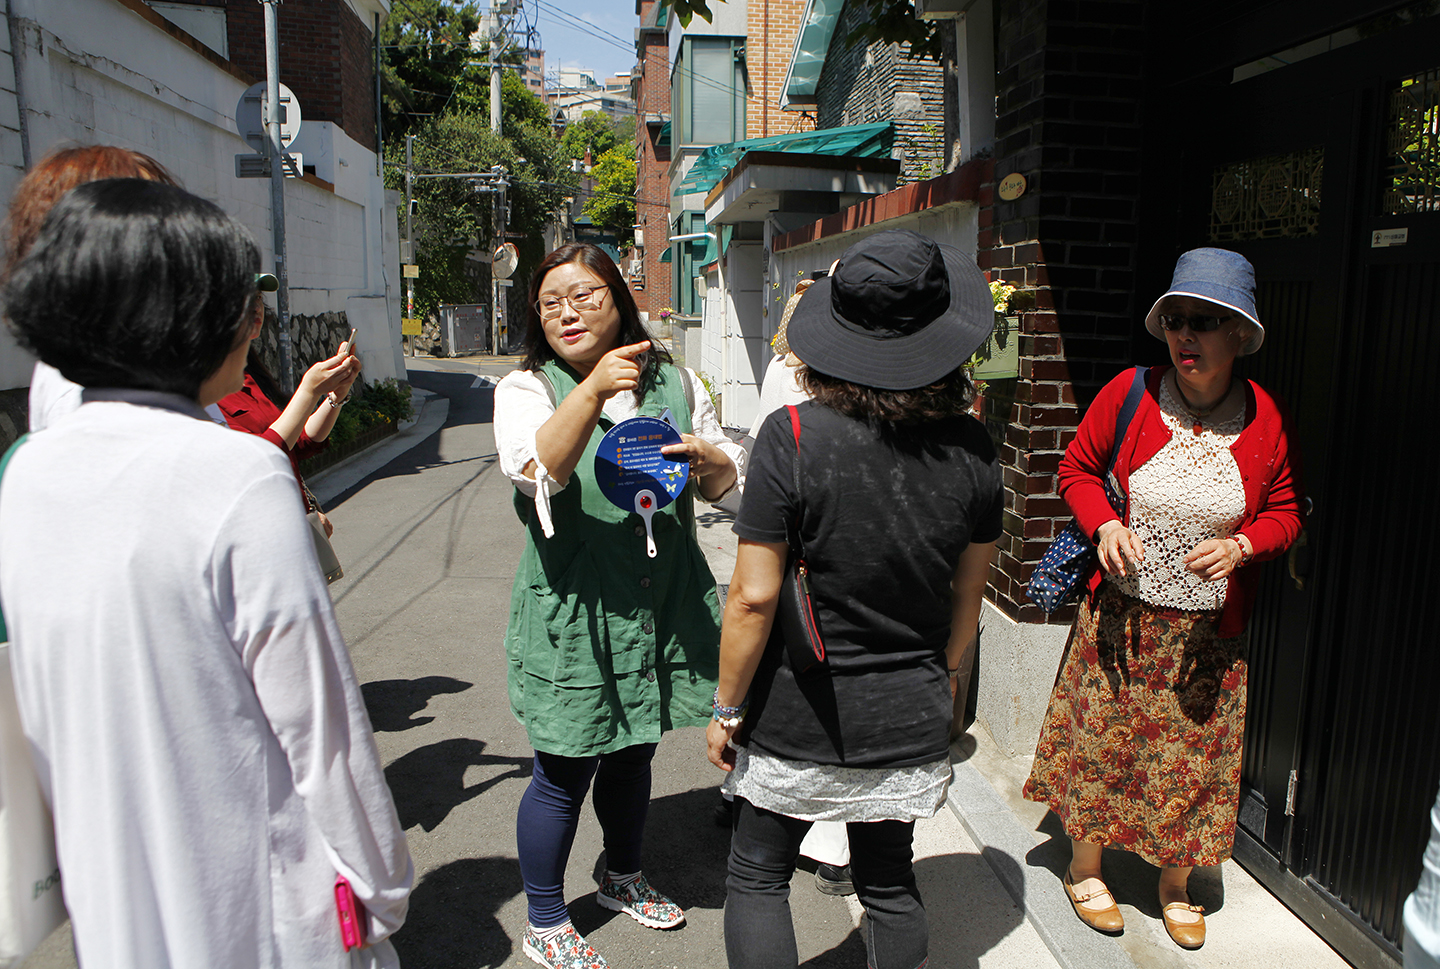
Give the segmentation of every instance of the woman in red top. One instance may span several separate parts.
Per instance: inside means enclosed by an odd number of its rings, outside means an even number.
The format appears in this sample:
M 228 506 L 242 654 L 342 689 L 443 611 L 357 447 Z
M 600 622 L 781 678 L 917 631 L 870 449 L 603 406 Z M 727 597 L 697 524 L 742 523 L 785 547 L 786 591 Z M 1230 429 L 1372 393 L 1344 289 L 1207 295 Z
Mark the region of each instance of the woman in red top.
M 1054 809 L 1072 841 L 1073 857 L 1063 882 L 1079 918 L 1099 931 L 1121 931 L 1124 919 L 1100 876 L 1102 847 L 1124 848 L 1161 867 L 1159 894 L 1165 927 L 1177 945 L 1195 949 L 1204 942 L 1205 922 L 1186 892 L 1193 866 L 1218 864 L 1231 855 L 1238 807 L 1246 690 L 1245 631 L 1260 574 L 1255 563 L 1284 553 L 1302 527 L 1298 465 L 1283 404 L 1255 383 L 1232 376 L 1236 356 L 1256 352 L 1265 337 L 1254 304 L 1254 269 L 1243 256 L 1222 249 L 1198 249 L 1180 256 L 1170 289 L 1147 314 L 1146 329 L 1168 344 L 1173 367 L 1150 370 L 1145 393 L 1116 454 L 1115 480 L 1126 499 L 1123 519 L 1112 510 L 1102 484 L 1132 373 L 1120 374 L 1097 395 L 1059 467 L 1059 489 L 1083 530 L 1095 540 L 1100 565 L 1081 604 L 1041 732 L 1025 796 Z
M 287 453 L 308 512 L 317 511 L 328 538 L 334 528 L 319 507 L 312 507 L 299 468 L 299 462 L 322 451 L 348 394 L 362 367 L 349 341 L 344 341 L 334 356 L 315 364 L 307 370 L 283 411 L 274 401 L 286 399 L 283 390 L 270 374 L 253 347 L 247 359 L 244 389 L 220 400 L 218 404 L 230 428 L 264 437 Z M 274 291 L 273 276 L 261 276 L 260 288 Z

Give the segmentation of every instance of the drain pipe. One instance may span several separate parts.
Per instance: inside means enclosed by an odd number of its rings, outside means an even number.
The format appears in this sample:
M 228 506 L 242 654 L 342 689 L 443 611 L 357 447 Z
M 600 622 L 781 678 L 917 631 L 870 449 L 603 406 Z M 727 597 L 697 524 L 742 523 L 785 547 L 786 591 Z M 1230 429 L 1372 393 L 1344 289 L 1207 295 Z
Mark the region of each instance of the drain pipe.
M 27 108 L 22 77 L 22 49 L 20 32 L 16 23 L 13 10 L 13 0 L 5 0 L 5 12 L 11 49 L 20 137 L 24 169 L 28 172 L 32 165 L 32 158 L 27 117 Z

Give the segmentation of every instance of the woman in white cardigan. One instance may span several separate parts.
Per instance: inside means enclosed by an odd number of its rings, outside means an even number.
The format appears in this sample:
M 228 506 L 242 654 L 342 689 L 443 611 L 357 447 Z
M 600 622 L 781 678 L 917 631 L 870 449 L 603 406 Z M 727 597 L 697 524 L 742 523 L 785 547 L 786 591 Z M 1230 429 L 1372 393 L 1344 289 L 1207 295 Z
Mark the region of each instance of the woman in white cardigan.
M 17 445 L 0 486 L 0 594 L 10 629 L 17 698 L 42 788 L 53 806 L 63 891 L 81 964 L 141 969 L 398 966 L 388 938 L 403 922 L 414 873 L 355 677 L 316 558 L 293 474 L 283 454 L 267 442 L 213 425 L 202 408 L 242 386 L 247 348 L 261 324 L 257 249 L 244 229 L 213 205 L 172 186 L 132 178 L 90 182 L 61 198 L 3 289 L 4 304 L 21 343 L 86 391 L 82 407 Z M 364 948 L 346 951 L 334 901 L 337 875 L 346 878 L 363 907 Z

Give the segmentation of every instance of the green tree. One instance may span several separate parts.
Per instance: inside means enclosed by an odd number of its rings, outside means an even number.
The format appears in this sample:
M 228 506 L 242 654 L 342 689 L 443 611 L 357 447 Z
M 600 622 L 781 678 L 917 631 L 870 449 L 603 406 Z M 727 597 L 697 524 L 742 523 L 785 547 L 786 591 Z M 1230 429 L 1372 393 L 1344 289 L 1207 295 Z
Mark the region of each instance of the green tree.
M 396 7 L 381 26 L 380 37 L 383 53 L 381 66 L 382 122 L 386 140 L 400 140 L 421 120 L 440 115 L 460 96 L 484 83 L 488 98 L 488 78 L 477 64 L 477 53 L 471 49 L 470 38 L 480 24 L 475 3 L 446 0 L 407 0 Z
M 632 143 L 621 143 L 603 153 L 592 167 L 591 174 L 594 180 L 593 195 L 583 202 L 583 214 L 597 224 L 613 232 L 627 245 L 632 238 L 636 212 L 635 201 L 637 167 Z
M 507 229 L 521 254 L 516 280 L 527 279 L 530 270 L 544 255 L 543 229 L 554 213 L 575 190 L 578 178 L 569 171 L 568 158 L 546 123 L 549 110 L 512 74 L 502 81 L 502 136 L 496 136 L 489 127 L 488 92 L 484 111 L 468 110 L 463 102 L 414 126 L 414 170 L 427 174 L 487 172 L 497 165 L 504 165 L 510 185 L 506 198 L 511 213 Z M 478 181 L 462 178 L 425 178 L 415 180 L 417 261 L 422 272 L 416 286 L 416 314 L 422 317 L 433 313 L 439 304 L 486 302 L 489 294 L 488 257 L 499 241 L 493 230 L 494 193 L 477 192 Z M 509 288 L 511 319 L 523 319 L 524 286 Z M 387 167 L 387 186 L 404 188 L 403 168 Z
M 569 158 L 582 159 L 588 150 L 593 160 L 612 149 L 620 139 L 617 123 L 603 112 L 592 110 L 583 111 L 580 119 L 568 124 L 561 139 Z M 630 129 L 633 139 L 633 120 Z

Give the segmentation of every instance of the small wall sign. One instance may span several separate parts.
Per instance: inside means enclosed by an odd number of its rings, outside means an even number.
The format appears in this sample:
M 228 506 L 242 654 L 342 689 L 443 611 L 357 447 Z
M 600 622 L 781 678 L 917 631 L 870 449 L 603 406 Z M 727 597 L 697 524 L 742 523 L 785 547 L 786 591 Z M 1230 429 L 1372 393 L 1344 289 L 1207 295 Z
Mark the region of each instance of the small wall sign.
M 1371 248 L 1381 248 L 1406 245 L 1408 241 L 1408 228 L 1377 230 L 1371 234 Z
M 1013 201 L 1023 195 L 1027 187 L 1027 180 L 1021 173 L 1010 173 L 999 183 L 998 194 L 1003 201 Z

